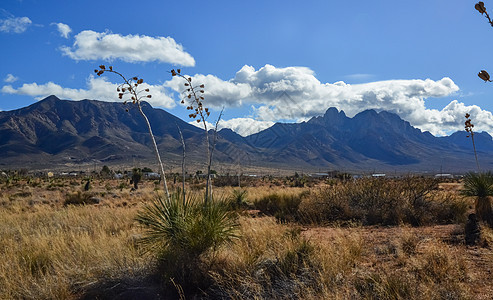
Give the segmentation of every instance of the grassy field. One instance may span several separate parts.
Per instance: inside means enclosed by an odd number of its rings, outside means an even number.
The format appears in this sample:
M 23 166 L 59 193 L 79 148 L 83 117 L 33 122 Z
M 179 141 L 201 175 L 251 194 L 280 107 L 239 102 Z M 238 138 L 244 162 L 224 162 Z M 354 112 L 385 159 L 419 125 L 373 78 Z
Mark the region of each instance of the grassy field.
M 195 263 L 197 284 L 177 279 L 166 283 L 161 276 L 164 272 L 156 256 L 146 250 L 139 241 L 145 230 L 135 219 L 144 206 L 162 193 L 153 181 L 144 181 L 139 189 L 131 191 L 127 181 L 93 179 L 89 192 L 84 190 L 85 181 L 78 179 L 21 179 L 0 182 L 0 299 L 167 299 L 200 297 L 218 299 L 490 299 L 493 295 L 492 281 L 493 253 L 490 246 L 493 241 L 493 232 L 484 226 L 481 245 L 472 247 L 464 244 L 464 219 L 474 202 L 459 195 L 460 183 L 444 183 L 438 187 L 428 187 L 422 181 L 362 181 L 349 183 L 322 181 L 295 188 L 290 180 L 257 181 L 249 183 L 239 203 L 233 187 L 215 187 L 214 194 L 221 199 L 232 198 L 239 225 L 237 236 L 233 241 L 203 255 Z M 83 205 L 66 205 L 66 202 L 86 201 Z

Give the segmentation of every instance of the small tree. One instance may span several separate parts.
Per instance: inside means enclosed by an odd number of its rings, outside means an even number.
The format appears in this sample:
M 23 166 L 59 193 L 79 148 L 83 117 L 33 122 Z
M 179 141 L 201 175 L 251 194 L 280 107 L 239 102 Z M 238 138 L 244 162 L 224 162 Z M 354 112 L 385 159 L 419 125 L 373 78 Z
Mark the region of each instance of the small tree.
M 100 173 L 103 178 L 109 178 L 110 174 L 111 176 L 111 171 L 109 167 L 106 165 L 105 164 L 102 168 L 101 172 Z
M 134 168 L 132 172 L 132 179 L 131 179 L 134 186 L 134 189 L 138 189 L 138 183 L 141 181 L 142 177 L 142 173 L 141 169 L 137 168 Z

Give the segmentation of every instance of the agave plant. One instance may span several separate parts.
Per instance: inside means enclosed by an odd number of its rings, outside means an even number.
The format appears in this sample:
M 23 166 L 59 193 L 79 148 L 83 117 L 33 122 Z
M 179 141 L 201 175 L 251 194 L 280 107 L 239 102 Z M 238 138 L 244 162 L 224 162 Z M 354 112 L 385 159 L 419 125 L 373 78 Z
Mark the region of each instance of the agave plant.
M 463 195 L 476 197 L 475 209 L 478 217 L 482 220 L 486 222 L 493 227 L 493 213 L 491 205 L 491 200 L 490 196 L 493 196 L 493 173 L 489 172 L 477 173 L 469 172 L 464 178 L 464 187 L 462 191 Z

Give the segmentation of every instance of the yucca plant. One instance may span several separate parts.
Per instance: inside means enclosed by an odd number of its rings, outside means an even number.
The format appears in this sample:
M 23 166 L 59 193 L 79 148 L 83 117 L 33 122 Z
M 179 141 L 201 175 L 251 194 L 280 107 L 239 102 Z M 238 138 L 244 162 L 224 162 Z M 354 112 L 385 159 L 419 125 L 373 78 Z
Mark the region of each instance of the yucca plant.
M 486 222 L 493 227 L 493 213 L 491 205 L 491 200 L 490 196 L 493 196 L 493 173 L 490 172 L 476 173 L 471 172 L 466 174 L 464 178 L 464 187 L 462 191 L 463 195 L 476 197 L 475 208 L 477 216 L 482 220 Z
M 236 231 L 238 227 L 237 216 L 234 212 L 229 211 L 226 203 L 220 200 L 204 202 L 199 200 L 198 194 L 189 193 L 186 200 L 181 199 L 183 193 L 177 192 L 171 194 L 170 198 L 163 199 L 159 197 L 147 205 L 138 213 L 136 220 L 146 228 L 141 243 L 146 251 L 156 254 L 164 276 L 166 280 L 173 279 L 180 284 L 202 285 L 205 273 L 201 265 L 201 255 L 213 253 L 218 247 L 230 241 L 236 237 Z

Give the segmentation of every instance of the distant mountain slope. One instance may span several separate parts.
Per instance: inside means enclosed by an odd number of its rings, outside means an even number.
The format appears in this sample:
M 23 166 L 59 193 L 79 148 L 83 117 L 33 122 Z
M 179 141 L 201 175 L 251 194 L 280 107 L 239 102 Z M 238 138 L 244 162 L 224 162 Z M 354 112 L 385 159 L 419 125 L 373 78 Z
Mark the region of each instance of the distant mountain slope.
M 393 171 L 458 171 L 473 170 L 475 165 L 470 138 L 466 138 L 466 132 L 458 132 L 446 137 L 435 137 L 428 132 L 421 132 L 393 113 L 370 110 L 362 112 L 351 118 L 334 108 L 329 108 L 323 116 L 315 117 L 306 122 L 289 124 L 279 122 L 267 129 L 244 138 L 227 128 L 219 131 L 214 159 L 221 164 L 233 164 L 275 168 L 315 170 L 339 169 L 350 171 L 366 170 Z M 39 168 L 73 166 L 95 162 L 110 164 L 130 165 L 136 160 L 153 163 L 154 156 L 146 124 L 135 107 L 116 103 L 91 100 L 73 101 L 60 100 L 53 95 L 22 109 L 0 112 L 0 168 L 9 167 Z M 177 126 L 182 130 L 187 148 L 187 159 L 190 164 L 199 164 L 205 160 L 204 131 L 160 109 L 154 109 L 147 103 L 141 104 L 149 119 L 163 158 L 168 166 L 179 165 L 182 149 Z M 476 133 L 475 138 L 481 164 L 484 169 L 490 169 L 493 165 L 493 139 L 488 133 Z
M 351 118 L 334 108 L 329 108 L 323 116 L 313 118 L 306 122 L 295 124 L 287 124 L 277 123 L 268 129 L 245 138 L 250 144 L 272 154 L 272 160 L 279 162 L 293 160 L 299 163 L 303 162 L 315 166 L 329 166 L 335 168 L 344 168 L 352 170 L 362 169 L 371 170 L 372 168 L 384 170 L 434 171 L 445 170 L 453 171 L 472 170 L 475 166 L 471 143 L 465 136 L 465 132 L 458 132 L 448 137 L 435 137 L 431 134 L 415 128 L 395 114 L 383 111 L 378 113 L 373 110 L 366 110 Z M 490 168 L 493 161 L 490 157 L 493 152 L 493 139 L 486 133 L 477 133 L 475 137 L 479 145 L 478 150 L 483 152 L 480 159 L 486 168 Z
M 150 147 L 151 143 L 146 124 L 137 109 L 131 105 L 125 106 L 121 103 L 114 103 L 89 100 L 75 101 L 69 101 L 61 100 L 53 95 L 45 99 L 25 108 L 13 111 L 0 112 L 0 152 L 4 154 L 4 158 L 25 163 L 26 157 L 32 160 L 39 155 L 49 157 L 56 163 L 66 162 L 79 163 L 95 160 L 105 161 L 114 160 L 127 160 L 132 157 L 153 158 L 154 154 Z M 194 144 L 200 143 L 201 136 L 203 131 L 160 109 L 153 109 L 148 103 L 142 103 L 143 110 L 147 115 L 151 123 L 159 147 L 165 152 L 178 153 L 181 148 L 178 131 L 179 125 L 186 140 L 194 140 Z M 193 153 L 197 147 L 189 147 Z M 0 159 L 3 164 L 8 164 L 4 159 Z

